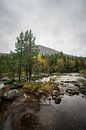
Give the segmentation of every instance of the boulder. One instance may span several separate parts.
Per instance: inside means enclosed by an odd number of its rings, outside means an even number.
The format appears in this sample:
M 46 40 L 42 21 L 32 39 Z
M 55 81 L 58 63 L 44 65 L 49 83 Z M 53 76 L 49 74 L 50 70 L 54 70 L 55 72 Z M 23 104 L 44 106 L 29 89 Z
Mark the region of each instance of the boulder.
M 69 87 L 71 88 L 67 88 L 66 91 L 69 95 L 78 95 L 79 94 L 79 90 L 77 88 Z
M 52 100 L 55 100 L 57 97 L 58 96 L 52 96 Z
M 58 97 L 53 101 L 57 104 L 60 104 L 61 103 L 61 99 L 62 98 Z
M 9 85 L 5 85 L 7 86 L 2 86 L 4 87 L 0 89 L 0 95 L 2 95 L 7 92 L 11 89 L 11 86 Z
M 14 80 L 10 80 L 4 81 L 4 85 L 9 84 L 11 84 L 16 80 L 12 79 Z
M 1 101 L 1 103 L 5 102 L 9 101 L 7 102 L 15 100 L 18 96 L 19 98 L 19 94 L 18 90 L 14 89 L 16 90 L 11 90 L 3 94 L 0 99 Z
M 53 90 L 52 95 L 53 96 L 57 96 L 57 98 L 60 94 L 61 93 L 55 90 Z
M 86 87 L 82 87 L 80 90 L 80 93 L 84 95 L 86 95 Z
M 8 77 L 5 77 L 1 78 L 1 81 L 8 81 L 10 79 Z

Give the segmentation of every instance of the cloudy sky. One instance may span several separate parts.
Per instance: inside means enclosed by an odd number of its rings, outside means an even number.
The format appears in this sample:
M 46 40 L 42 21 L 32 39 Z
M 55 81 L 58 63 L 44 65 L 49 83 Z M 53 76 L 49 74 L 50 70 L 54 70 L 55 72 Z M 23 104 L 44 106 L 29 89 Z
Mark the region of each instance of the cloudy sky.
M 63 51 L 65 53 L 81 56 L 86 56 L 86 0 L 0 0 L 0 52 L 9 52 L 10 50 L 14 50 L 17 35 L 19 35 L 22 30 L 24 31 L 31 28 L 33 33 L 36 37 L 36 43 L 39 44 L 47 46 L 55 49 L 59 51 Z

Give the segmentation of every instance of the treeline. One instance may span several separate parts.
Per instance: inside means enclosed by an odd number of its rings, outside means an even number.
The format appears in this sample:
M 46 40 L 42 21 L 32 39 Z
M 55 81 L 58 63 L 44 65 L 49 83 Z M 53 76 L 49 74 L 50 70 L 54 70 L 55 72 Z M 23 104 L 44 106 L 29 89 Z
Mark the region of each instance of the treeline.
M 42 74 L 43 73 L 51 74 L 54 73 L 63 73 L 76 72 L 80 72 L 80 70 L 85 70 L 86 68 L 86 57 L 79 57 L 64 55 L 62 52 L 57 54 L 48 55 L 44 55 L 39 53 L 38 47 L 35 43 L 35 38 L 31 30 L 29 32 L 28 30 L 24 32 L 21 32 L 19 36 L 17 37 L 15 45 L 15 52 L 12 52 L 11 50 L 10 54 L 1 55 L 0 58 L 0 77 L 7 76 L 11 79 L 18 78 L 18 80 L 25 79 L 28 81 L 31 81 L 32 74 L 34 78 L 35 77 Z
M 41 71 L 44 72 L 44 71 L 48 73 L 65 73 L 76 72 L 80 72 L 81 70 L 85 70 L 86 68 L 86 58 L 84 57 L 80 57 L 72 56 L 64 55 L 61 51 L 61 53 L 49 55 L 45 56 L 47 55 L 43 56 L 45 55 L 40 55 L 39 54 L 38 59 L 42 65 L 41 67 Z
M 81 70 L 85 70 L 86 68 L 86 58 L 85 57 L 81 57 L 71 56 L 65 55 L 62 53 L 58 53 L 60 54 L 51 55 L 49 58 L 50 73 L 55 72 L 65 73 L 76 72 L 80 72 Z

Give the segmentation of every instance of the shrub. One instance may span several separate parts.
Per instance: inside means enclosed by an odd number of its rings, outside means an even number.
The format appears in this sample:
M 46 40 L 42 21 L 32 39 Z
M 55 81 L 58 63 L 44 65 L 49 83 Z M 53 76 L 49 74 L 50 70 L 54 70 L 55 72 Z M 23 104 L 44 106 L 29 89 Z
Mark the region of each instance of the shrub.
M 86 76 L 86 70 L 81 70 L 80 73 L 81 75 Z
M 48 93 L 51 93 L 53 89 L 53 84 L 52 84 L 49 82 L 45 83 L 25 83 L 23 87 L 25 89 L 27 89 L 31 91 L 36 91 L 41 90 Z

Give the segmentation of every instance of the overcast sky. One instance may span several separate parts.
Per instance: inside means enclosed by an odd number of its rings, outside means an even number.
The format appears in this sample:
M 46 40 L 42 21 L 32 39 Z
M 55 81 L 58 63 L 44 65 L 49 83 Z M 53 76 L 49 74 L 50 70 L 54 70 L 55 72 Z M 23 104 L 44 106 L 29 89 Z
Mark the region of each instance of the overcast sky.
M 10 50 L 14 50 L 17 35 L 19 35 L 22 30 L 24 31 L 31 28 L 33 33 L 36 37 L 36 43 L 39 44 L 47 46 L 55 49 L 59 51 L 63 51 L 64 53 L 76 55 L 81 56 L 86 56 L 86 0 L 0 0 L 0 52 L 9 52 Z

